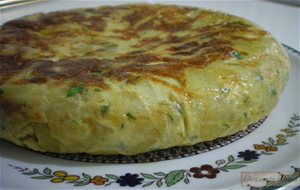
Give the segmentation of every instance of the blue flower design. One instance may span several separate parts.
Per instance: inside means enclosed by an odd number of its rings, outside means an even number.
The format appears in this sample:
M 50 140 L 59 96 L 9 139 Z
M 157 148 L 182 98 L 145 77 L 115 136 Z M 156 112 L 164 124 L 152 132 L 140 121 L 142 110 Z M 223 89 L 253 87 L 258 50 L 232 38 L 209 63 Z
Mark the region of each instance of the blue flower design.
M 245 161 L 249 161 L 254 159 L 258 159 L 260 155 L 261 154 L 257 154 L 257 152 L 253 150 L 247 150 L 243 152 L 241 151 L 242 152 L 238 152 L 238 157 L 243 158 L 244 158 Z
M 118 180 L 116 182 L 120 184 L 120 186 L 128 186 L 133 187 L 137 185 L 142 184 L 143 178 L 137 178 L 140 176 L 137 174 L 126 173 L 125 176 L 120 176 Z

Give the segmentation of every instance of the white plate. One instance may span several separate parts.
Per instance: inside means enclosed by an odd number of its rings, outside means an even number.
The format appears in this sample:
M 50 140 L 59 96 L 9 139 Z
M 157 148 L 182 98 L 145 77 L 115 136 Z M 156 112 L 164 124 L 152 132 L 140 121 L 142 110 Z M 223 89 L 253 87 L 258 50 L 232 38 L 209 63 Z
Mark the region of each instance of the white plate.
M 215 150 L 194 156 L 173 160 L 149 163 L 131 164 L 110 164 L 88 163 L 64 160 L 43 155 L 20 148 L 6 142 L 0 140 L 1 152 L 0 160 L 1 162 L 1 181 L 0 185 L 1 189 L 75 189 L 90 189 L 126 189 L 139 188 L 155 189 L 158 187 L 165 189 L 249 189 L 249 186 L 241 186 L 241 172 L 257 172 L 256 176 L 263 172 L 272 172 L 268 175 L 277 175 L 276 171 L 285 172 L 292 172 L 298 179 L 298 184 L 300 175 L 299 156 L 299 127 L 300 123 L 299 110 L 299 76 L 300 70 L 299 65 L 300 57 L 300 53 L 286 46 L 288 52 L 292 62 L 292 70 L 289 82 L 282 95 L 278 104 L 266 121 L 257 129 L 250 134 L 235 142 Z M 258 156 L 249 156 L 250 160 L 245 162 L 245 157 L 237 157 L 247 150 L 254 151 Z M 264 143 L 274 148 L 273 149 L 261 150 L 255 150 Z M 266 181 L 259 178 L 261 186 L 269 186 Z M 202 178 L 195 178 L 195 171 L 198 172 L 198 177 L 209 171 L 208 175 L 202 175 Z M 26 9 L 20 9 L 22 14 L 26 14 Z M 278 186 L 286 186 L 285 182 Z M 69 180 L 74 180 L 72 184 Z M 253 181 L 248 182 L 253 185 Z M 291 168 L 295 167 L 299 169 Z

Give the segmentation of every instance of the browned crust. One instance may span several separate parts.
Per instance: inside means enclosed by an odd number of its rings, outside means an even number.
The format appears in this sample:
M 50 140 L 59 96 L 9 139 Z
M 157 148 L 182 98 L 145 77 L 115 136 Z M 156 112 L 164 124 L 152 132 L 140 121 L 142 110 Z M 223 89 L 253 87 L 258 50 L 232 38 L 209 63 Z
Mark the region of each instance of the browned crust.
M 186 16 L 189 11 L 197 9 L 184 7 L 180 8 L 173 6 L 162 6 L 136 5 L 134 6 L 104 7 L 96 9 L 87 9 L 79 11 L 75 11 L 55 12 L 47 14 L 40 14 L 36 20 L 20 19 L 10 21 L 4 24 L 0 31 L 0 68 L 0 84 L 2 84 L 23 70 L 30 68 L 32 72 L 31 78 L 14 81 L 15 84 L 36 83 L 34 84 L 46 83 L 49 79 L 53 79 L 62 81 L 66 80 L 87 85 L 106 87 L 104 78 L 113 78 L 121 81 L 126 80 L 130 81 L 134 77 L 139 75 L 171 77 L 179 81 L 183 81 L 183 72 L 188 67 L 192 67 L 203 68 L 217 60 L 225 60 L 231 57 L 231 53 L 235 50 L 231 41 L 218 39 L 216 36 L 221 35 L 234 39 L 248 41 L 254 40 L 245 37 L 237 36 L 235 32 L 253 32 L 262 36 L 266 34 L 265 32 L 241 22 L 232 22 L 220 24 L 215 24 L 197 28 L 194 34 L 180 37 L 173 35 L 176 31 L 189 31 L 193 22 L 198 19 L 203 19 L 216 13 L 204 11 L 195 18 L 190 18 Z M 76 37 L 77 33 L 71 34 L 61 31 L 56 33 L 51 39 L 40 38 L 38 33 L 50 27 L 55 27 L 67 23 L 74 23 L 84 28 L 88 31 L 104 32 L 107 24 L 106 18 L 114 17 L 114 13 L 123 9 L 132 10 L 131 14 L 124 16 L 122 22 L 128 23 L 128 27 L 124 30 L 117 30 L 114 32 L 122 34 L 121 40 L 129 40 L 133 38 L 139 38 L 139 32 L 146 30 L 152 30 L 163 31 L 169 34 L 164 38 L 160 38 L 159 36 L 147 38 L 139 41 L 139 43 L 133 46 L 136 50 L 123 54 L 117 54 L 111 59 L 104 59 L 100 57 L 91 56 L 93 52 L 83 57 L 66 57 L 56 61 L 52 61 L 50 57 L 42 56 L 35 58 L 26 58 L 26 47 L 51 52 L 50 47 L 51 43 L 56 43 L 61 37 L 73 35 Z M 168 45 L 164 55 L 150 53 L 152 50 L 163 45 Z M 15 53 L 11 55 L 6 54 L 3 50 L 13 45 L 15 49 Z M 82 12 L 94 13 L 93 16 L 87 17 Z M 194 38 L 207 38 L 200 43 Z M 163 64 L 152 64 L 157 62 L 163 62 Z M 54 67 L 59 67 L 59 71 L 55 70 Z M 148 18 L 147 22 L 142 21 Z M 87 31 L 87 35 L 91 34 Z

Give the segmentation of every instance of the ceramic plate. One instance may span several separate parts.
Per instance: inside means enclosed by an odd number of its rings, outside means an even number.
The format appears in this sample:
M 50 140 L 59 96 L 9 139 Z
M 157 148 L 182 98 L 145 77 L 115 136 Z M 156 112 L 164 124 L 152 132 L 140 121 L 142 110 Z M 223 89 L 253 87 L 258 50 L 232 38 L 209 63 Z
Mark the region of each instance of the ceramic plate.
M 0 141 L 1 150 L 0 189 L 57 189 L 130 189 L 134 188 L 141 189 L 229 189 L 250 189 L 256 187 L 286 187 L 293 188 L 299 185 L 300 174 L 299 157 L 300 148 L 299 135 L 300 118 L 299 113 L 299 72 L 300 52 L 284 45 L 292 61 L 292 70 L 288 84 L 281 96 L 279 102 L 268 118 L 257 128 L 246 136 L 222 147 L 196 155 L 169 160 L 145 163 L 133 163 L 129 164 L 115 163 L 109 164 L 72 161 L 48 156 L 20 148 L 4 141 Z

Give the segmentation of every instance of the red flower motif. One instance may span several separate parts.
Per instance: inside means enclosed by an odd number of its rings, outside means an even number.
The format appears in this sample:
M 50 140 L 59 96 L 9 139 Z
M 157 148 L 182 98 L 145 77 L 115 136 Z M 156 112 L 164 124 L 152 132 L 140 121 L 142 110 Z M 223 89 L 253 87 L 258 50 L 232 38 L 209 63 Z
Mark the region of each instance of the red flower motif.
M 198 167 L 194 167 L 190 169 L 190 172 L 194 173 L 193 177 L 196 178 L 201 178 L 205 177 L 210 179 L 215 178 L 220 171 L 218 170 L 220 169 L 214 168 L 210 165 L 206 164 L 204 166 L 203 164 L 200 168 Z

